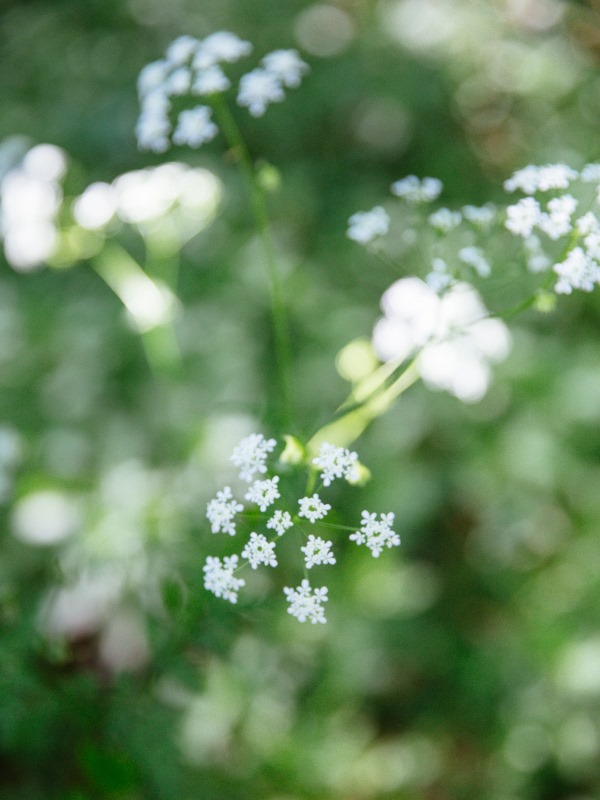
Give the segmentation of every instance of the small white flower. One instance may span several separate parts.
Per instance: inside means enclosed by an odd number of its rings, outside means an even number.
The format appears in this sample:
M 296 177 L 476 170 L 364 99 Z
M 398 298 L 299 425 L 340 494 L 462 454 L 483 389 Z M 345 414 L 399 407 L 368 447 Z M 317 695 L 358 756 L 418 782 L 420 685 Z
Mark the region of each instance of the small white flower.
M 208 556 L 206 562 L 203 568 L 204 574 L 204 587 L 218 597 L 225 599 L 234 604 L 237 602 L 237 593 L 241 587 L 245 585 L 245 580 L 234 577 L 234 572 L 238 566 L 238 555 L 223 558 L 222 563 L 220 558 Z
M 206 106 L 198 106 L 192 109 L 183 111 L 179 114 L 177 126 L 173 134 L 173 143 L 180 145 L 187 145 L 191 147 L 198 147 L 204 143 L 212 140 L 218 134 L 218 127 L 211 119 L 212 110 Z
M 289 604 L 288 613 L 297 618 L 300 622 L 304 622 L 308 619 L 312 624 L 323 623 L 327 623 L 322 606 L 328 599 L 328 589 L 324 587 L 312 589 L 307 579 L 303 579 L 300 586 L 295 589 L 288 587 L 284 587 L 283 591 Z
M 305 555 L 305 559 L 306 567 L 310 569 L 313 565 L 328 564 L 335 564 L 336 560 L 331 550 L 332 542 L 324 540 L 311 534 L 306 545 L 300 548 Z
M 600 163 L 591 163 L 585 165 L 581 171 L 580 180 L 586 183 L 600 183 Z
M 290 514 L 286 511 L 276 510 L 272 518 L 267 522 L 266 527 L 275 530 L 279 536 L 283 536 L 284 532 L 293 526 L 293 522 Z
M 265 565 L 275 567 L 278 563 L 275 554 L 275 547 L 274 543 L 270 543 L 263 534 L 258 534 L 253 531 L 250 535 L 250 539 L 242 551 L 241 556 L 248 560 L 252 569 L 256 569 L 260 563 L 264 563 Z
M 279 498 L 280 494 L 277 487 L 279 480 L 279 476 L 276 476 L 271 479 L 262 480 L 255 481 L 249 488 L 244 498 L 255 503 L 259 506 L 261 512 L 263 512 Z
M 592 291 L 595 284 L 600 283 L 600 266 L 585 253 L 581 247 L 575 247 L 569 253 L 563 262 L 554 265 L 553 270 L 560 277 L 554 288 L 558 294 L 570 294 L 574 288 L 588 292 Z
M 393 531 L 391 527 L 394 521 L 394 513 L 380 514 L 379 522 L 375 513 L 370 513 L 363 510 L 362 515 L 361 529 L 350 536 L 350 540 L 356 541 L 358 545 L 365 544 L 370 549 L 374 557 L 378 557 L 385 547 L 390 548 L 394 546 L 400 545 L 400 537 Z
M 377 206 L 366 212 L 357 212 L 350 217 L 348 221 L 347 237 L 361 244 L 365 245 L 370 243 L 380 236 L 385 235 L 389 229 L 390 218 L 386 211 L 381 206 Z
M 231 85 L 229 80 L 219 66 L 214 65 L 198 73 L 192 87 L 193 92 L 199 95 L 209 95 L 226 91 Z
M 249 54 L 252 50 L 252 46 L 249 42 L 241 40 L 237 35 L 227 31 L 220 31 L 210 35 L 200 42 L 193 62 L 193 66 L 198 69 L 204 69 L 220 62 L 225 62 L 232 63 Z
M 188 35 L 184 35 L 175 39 L 169 46 L 166 53 L 166 57 L 169 63 L 175 66 L 180 66 L 186 63 L 192 56 L 199 44 L 197 39 Z
M 147 112 L 142 112 L 136 125 L 136 135 L 139 148 L 158 153 L 165 153 L 169 146 L 169 140 L 168 135 L 171 129 L 170 123 L 166 115 Z
M 240 474 L 240 478 L 247 482 L 251 482 L 256 472 L 263 474 L 266 473 L 267 469 L 265 464 L 268 454 L 273 451 L 277 443 L 275 439 L 267 439 L 261 434 L 254 433 L 246 437 L 235 447 L 231 456 L 231 460 L 235 466 L 241 469 Z
M 322 478 L 324 486 L 329 486 L 334 479 L 344 477 L 347 479 L 353 479 L 356 475 L 356 463 L 358 459 L 358 454 L 343 448 L 325 442 L 321 444 L 319 455 L 312 460 L 313 464 L 323 471 L 320 476 Z
M 566 189 L 570 182 L 579 176 L 577 172 L 564 164 L 554 164 L 542 166 L 529 165 L 514 173 L 512 177 L 505 182 L 504 186 L 505 190 L 511 192 L 519 189 L 529 196 L 537 191 L 548 191 L 552 189 Z
M 421 180 L 414 175 L 410 175 L 393 183 L 391 187 L 391 193 L 411 203 L 431 202 L 438 198 L 443 189 L 443 184 L 438 178 L 426 177 Z
M 547 205 L 548 213 L 541 214 L 538 225 L 553 241 L 571 232 L 573 225 L 571 219 L 578 203 L 572 195 L 564 195 L 550 200 Z
M 464 263 L 473 267 L 479 276 L 483 278 L 488 277 L 491 273 L 491 267 L 486 259 L 482 250 L 474 246 L 469 246 L 461 249 L 458 254 L 459 259 Z
M 505 227 L 515 235 L 525 238 L 530 236 L 533 230 L 540 222 L 542 213 L 538 202 L 534 198 L 528 197 L 521 200 L 514 205 L 507 207 L 507 218 L 505 222 Z
M 585 236 L 593 232 L 595 233 L 600 232 L 600 222 L 593 212 L 587 212 L 576 221 L 576 227 L 579 234 Z
M 243 505 L 237 502 L 233 498 L 231 488 L 227 486 L 221 491 L 217 492 L 217 496 L 208 503 L 206 516 L 211 524 L 211 529 L 213 533 L 217 533 L 222 532 L 227 533 L 231 536 L 235 535 L 235 527 L 234 518 L 237 513 L 243 511 Z
M 275 102 L 281 102 L 286 98 L 279 79 L 271 73 L 263 69 L 257 68 L 241 77 L 237 101 L 240 106 L 247 107 L 251 115 L 258 117 L 264 114 L 268 105 Z
M 268 54 L 262 59 L 261 63 L 265 70 L 276 77 L 283 85 L 291 88 L 298 87 L 301 82 L 302 75 L 309 71 L 309 67 L 300 57 L 297 51 L 293 49 L 287 50 L 277 50 Z
M 172 95 L 185 95 L 190 89 L 192 76 L 190 71 L 187 67 L 183 66 L 173 71 L 169 77 L 166 85 L 168 93 Z
M 312 523 L 316 523 L 316 520 L 324 518 L 329 510 L 331 509 L 331 505 L 323 503 L 316 492 L 312 497 L 304 497 L 299 500 L 300 511 L 298 516 L 306 518 Z
M 432 227 L 441 232 L 446 233 L 460 225 L 462 218 L 462 214 L 458 211 L 452 211 L 447 208 L 441 208 L 429 216 L 428 221 Z
M 474 225 L 482 227 L 487 227 L 494 221 L 496 214 L 495 208 L 490 204 L 486 204 L 485 206 L 479 207 L 471 205 L 467 205 L 462 208 L 462 213 L 465 219 Z
M 434 258 L 432 262 L 432 271 L 427 274 L 425 278 L 425 282 L 429 288 L 433 290 L 437 294 L 441 294 L 453 282 L 453 278 L 449 271 L 447 264 L 442 258 Z
M 153 90 L 144 96 L 141 101 L 141 113 L 150 116 L 162 116 L 166 119 L 167 114 L 171 108 L 171 103 L 165 86 Z
M 161 89 L 165 83 L 168 75 L 171 68 L 170 64 L 163 60 L 159 60 L 150 63 L 143 67 L 139 75 L 137 83 L 138 93 L 141 98 L 157 89 Z
M 524 240 L 524 245 L 527 251 L 527 269 L 533 273 L 539 273 L 545 271 L 550 267 L 552 262 L 544 252 L 539 237 L 534 234 Z

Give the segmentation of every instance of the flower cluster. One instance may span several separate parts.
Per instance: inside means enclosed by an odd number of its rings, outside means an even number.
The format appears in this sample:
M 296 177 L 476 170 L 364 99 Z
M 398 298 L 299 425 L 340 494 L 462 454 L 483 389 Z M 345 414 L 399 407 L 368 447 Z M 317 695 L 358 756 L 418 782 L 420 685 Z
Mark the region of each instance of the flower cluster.
M 140 148 L 162 153 L 168 149 L 171 142 L 196 148 L 213 139 L 218 134 L 218 128 L 212 117 L 211 98 L 228 90 L 232 83 L 223 70 L 224 65 L 236 62 L 251 53 L 252 45 L 230 32 L 220 31 L 200 40 L 188 35 L 178 37 L 167 49 L 165 58 L 148 64 L 142 69 L 138 81 L 138 89 L 141 111 L 135 130 Z M 308 67 L 295 50 L 276 50 L 264 56 L 260 66 L 241 76 L 237 97 L 237 104 L 246 108 L 254 117 L 262 116 L 269 104 L 284 101 L 285 89 L 299 86 L 303 75 L 308 71 Z M 183 108 L 176 116 L 176 123 L 171 124 L 176 98 L 190 98 L 198 97 L 206 100 L 190 108 Z
M 345 527 L 324 521 L 332 507 L 320 498 L 318 491 L 298 499 L 297 509 L 281 508 L 280 474 L 251 482 L 244 498 L 260 510 L 261 514 L 251 509 L 244 517 L 251 528 L 264 524 L 265 532 L 252 530 L 240 554 L 228 556 L 223 559 L 208 556 L 204 568 L 204 584 L 206 589 L 233 603 L 237 602 L 238 591 L 246 583 L 234 575 L 246 562 L 255 571 L 259 566 L 274 567 L 278 565 L 276 542 L 289 531 L 295 529 L 302 543 L 300 548 L 305 570 L 336 564 L 334 541 L 313 533 L 307 534 L 304 529 L 307 524 L 336 529 Z M 323 487 L 329 487 L 335 479 L 353 480 L 356 476 L 359 466 L 357 453 L 323 442 L 318 455 L 304 465 L 309 469 L 309 485 L 313 484 L 319 469 Z M 263 474 L 268 472 L 267 459 L 276 446 L 276 441 L 255 433 L 242 440 L 234 449 L 231 459 L 240 470 L 240 479 L 250 482 L 256 473 Z M 306 577 L 296 589 L 285 587 L 284 592 L 289 604 L 288 611 L 301 622 L 325 623 L 323 603 L 327 601 L 327 587 L 313 588 Z M 376 515 L 364 511 L 361 532 L 348 537 L 358 544 L 366 543 L 374 556 L 378 556 L 383 548 L 400 544 L 400 538 L 391 528 L 394 518 L 393 514 L 383 514 L 378 522 Z M 235 499 L 230 487 L 226 486 L 207 505 L 207 515 L 213 533 L 236 534 L 237 515 L 244 511 L 244 506 Z M 274 531 L 270 539 L 267 534 L 268 530 Z
M 505 226 L 513 235 L 523 238 L 527 254 L 527 264 L 530 271 L 541 272 L 551 268 L 558 277 L 553 289 L 559 294 L 569 294 L 575 289 L 590 292 L 600 281 L 600 216 L 588 209 L 581 216 L 577 216 L 577 210 L 581 203 L 571 192 L 584 189 L 586 184 L 594 184 L 595 194 L 591 202 L 599 203 L 600 164 L 588 164 L 579 173 L 563 163 L 538 167 L 531 165 L 515 173 L 504 185 L 508 191 L 522 191 L 526 196 L 507 208 Z M 563 246 L 558 253 L 552 250 L 552 242 L 563 240 Z M 589 197 L 585 206 L 590 207 Z M 552 191 L 554 196 L 546 197 Z

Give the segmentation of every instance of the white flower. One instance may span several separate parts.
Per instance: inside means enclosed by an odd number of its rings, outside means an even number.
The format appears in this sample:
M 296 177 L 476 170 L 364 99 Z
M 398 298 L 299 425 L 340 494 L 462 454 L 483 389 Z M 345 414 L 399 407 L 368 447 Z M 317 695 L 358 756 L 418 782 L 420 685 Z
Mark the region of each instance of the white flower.
M 212 110 L 206 106 L 198 106 L 192 109 L 183 111 L 179 114 L 177 126 L 173 134 L 173 143 L 181 145 L 187 145 L 191 147 L 198 147 L 204 143 L 212 140 L 218 134 L 218 127 L 211 119 Z
M 160 153 L 165 152 L 169 146 L 169 140 L 168 135 L 171 129 L 170 123 L 166 115 L 147 112 L 143 111 L 140 116 L 136 125 L 136 136 L 140 149 L 149 150 L 153 152 Z
M 300 622 L 304 622 L 308 619 L 312 624 L 321 623 L 326 623 L 326 619 L 324 615 L 323 603 L 327 602 L 328 589 L 324 587 L 312 589 L 307 579 L 303 579 L 300 586 L 295 589 L 285 586 L 283 590 L 289 604 L 288 613 L 296 617 Z
M 171 110 L 171 102 L 165 87 L 161 87 L 151 91 L 142 98 L 141 103 L 141 113 L 144 114 L 158 116 L 162 115 L 166 118 L 167 113 Z
M 137 83 L 138 92 L 140 97 L 142 98 L 153 91 L 162 87 L 166 81 L 168 75 L 171 68 L 170 64 L 163 60 L 158 60 L 145 65 L 140 72 Z
M 260 563 L 264 563 L 265 565 L 275 567 L 278 563 L 275 554 L 275 547 L 274 543 L 270 543 L 263 534 L 258 534 L 253 531 L 250 535 L 250 539 L 244 548 L 241 554 L 242 558 L 246 558 L 249 562 L 252 569 L 256 569 Z
M 293 49 L 287 50 L 277 50 L 268 54 L 262 59 L 261 64 L 267 72 L 273 75 L 285 86 L 292 88 L 300 85 L 302 75 L 309 71 L 309 67 L 300 57 L 297 51 Z
M 268 105 L 275 102 L 281 102 L 286 98 L 279 79 L 271 73 L 258 68 L 241 76 L 237 101 L 240 106 L 247 107 L 251 115 L 258 117 L 264 114 Z
M 306 567 L 310 569 L 312 566 L 322 564 L 335 564 L 336 560 L 331 550 L 332 542 L 324 540 L 311 534 L 306 545 L 300 548 L 305 555 L 305 559 Z
M 526 194 L 533 194 L 537 191 L 547 191 L 553 189 L 566 189 L 570 182 L 579 176 L 577 172 L 564 164 L 552 164 L 554 165 L 539 166 L 529 165 L 514 173 L 512 177 L 505 182 L 504 186 L 505 190 L 511 192 L 519 189 Z
M 166 52 L 166 57 L 169 63 L 175 66 L 180 66 L 186 63 L 192 56 L 199 44 L 197 39 L 188 35 L 182 35 L 174 40 L 169 46 Z
M 425 276 L 425 284 L 437 294 L 441 294 L 452 283 L 453 278 L 448 269 L 446 262 L 440 258 L 434 258 L 432 262 L 433 269 Z
M 193 92 L 199 95 L 209 95 L 226 91 L 231 85 L 229 80 L 219 66 L 214 65 L 198 73 L 192 87 Z
M 474 246 L 469 246 L 461 249 L 458 254 L 459 259 L 468 265 L 473 267 L 479 276 L 483 278 L 488 277 L 491 273 L 491 266 L 485 258 L 483 251 L 481 249 Z
M 244 498 L 255 503 L 259 506 L 261 512 L 263 512 L 279 498 L 280 494 L 277 487 L 279 476 L 276 476 L 271 479 L 255 481 L 249 488 Z
M 206 562 L 203 568 L 204 574 L 204 587 L 216 595 L 217 597 L 225 599 L 234 604 L 237 602 L 237 593 L 241 587 L 245 585 L 244 579 L 235 578 L 233 573 L 238 568 L 238 555 L 223 558 L 222 563 L 220 558 L 208 556 Z
M 365 544 L 370 549 L 374 557 L 378 557 L 385 547 L 390 548 L 394 546 L 400 545 L 400 537 L 393 531 L 391 527 L 394 521 L 394 513 L 381 514 L 378 522 L 375 512 L 371 514 L 363 510 L 362 515 L 361 529 L 350 536 L 350 540 L 355 541 L 358 545 Z
M 462 213 L 465 219 L 475 225 L 483 227 L 489 226 L 495 220 L 496 210 L 491 204 L 486 204 L 485 206 L 479 207 L 471 205 L 467 205 L 462 208 Z
M 441 208 L 429 216 L 428 221 L 432 227 L 441 232 L 446 233 L 459 225 L 462 220 L 462 214 L 458 211 L 452 211 L 447 208 Z
M 574 288 L 589 292 L 593 290 L 595 284 L 600 283 L 600 266 L 585 253 L 581 247 L 575 247 L 569 253 L 563 262 L 554 265 L 553 270 L 560 277 L 554 288 L 558 294 L 570 294 Z
M 534 234 L 524 240 L 524 245 L 527 251 L 527 269 L 533 273 L 539 273 L 548 269 L 552 262 L 544 252 L 539 237 Z
M 192 74 L 187 67 L 182 66 L 173 71 L 167 80 L 166 87 L 168 93 L 172 95 L 181 95 L 185 94 L 190 90 Z
M 357 212 L 348 219 L 347 237 L 363 245 L 368 244 L 380 236 L 384 235 L 388 232 L 389 228 L 390 219 L 386 211 L 381 206 L 377 206 L 366 212 Z
M 268 455 L 275 447 L 277 443 L 275 439 L 267 439 L 261 434 L 254 433 L 250 435 L 242 440 L 235 448 L 231 456 L 231 460 L 237 468 L 241 468 L 240 474 L 240 478 L 247 482 L 251 482 L 256 472 L 263 474 L 267 471 L 265 463 Z
M 582 170 L 580 176 L 580 181 L 588 183 L 593 183 L 600 182 L 600 163 L 591 163 L 585 165 Z
M 323 485 L 327 487 L 336 478 L 344 477 L 348 479 L 352 479 L 356 477 L 356 463 L 358 459 L 358 454 L 343 448 L 325 442 L 321 444 L 319 455 L 312 460 L 313 464 L 323 471 L 320 476 L 323 481 Z
M 573 227 L 571 218 L 577 206 L 577 202 L 573 196 L 569 195 L 562 195 L 564 196 L 554 198 L 548 202 L 547 206 L 548 212 L 541 215 L 538 225 L 552 240 L 556 240 L 562 236 L 569 234 Z
M 410 175 L 393 183 L 390 188 L 392 193 L 410 203 L 431 202 L 439 197 L 443 189 L 443 184 L 438 178 L 426 177 L 421 180 L 414 175 Z
M 585 236 L 593 232 L 600 232 L 600 223 L 594 212 L 587 212 L 576 221 L 576 227 L 579 234 Z
M 198 69 L 204 69 L 220 62 L 227 62 L 232 63 L 249 54 L 252 50 L 252 46 L 249 42 L 241 40 L 238 36 L 230 32 L 224 31 L 220 31 L 210 35 L 200 42 L 193 62 L 193 66 Z
M 267 522 L 266 527 L 275 530 L 280 537 L 286 532 L 285 531 L 293 526 L 291 515 L 286 511 L 276 510 L 272 518 Z
M 233 500 L 232 492 L 230 487 L 226 486 L 222 491 L 217 492 L 217 496 L 208 503 L 206 516 L 211 524 L 211 529 L 213 533 L 217 533 L 221 532 L 227 533 L 231 536 L 235 535 L 235 527 L 234 518 L 236 513 L 243 511 L 243 505 Z
M 507 207 L 507 218 L 505 222 L 505 227 L 515 235 L 521 236 L 525 238 L 530 236 L 533 230 L 541 222 L 541 210 L 538 202 L 530 196 L 519 201 L 517 204 Z
M 316 492 L 312 497 L 304 497 L 299 500 L 300 511 L 298 516 L 306 518 L 312 523 L 316 523 L 316 520 L 324 518 L 329 510 L 331 509 L 331 505 L 323 503 Z

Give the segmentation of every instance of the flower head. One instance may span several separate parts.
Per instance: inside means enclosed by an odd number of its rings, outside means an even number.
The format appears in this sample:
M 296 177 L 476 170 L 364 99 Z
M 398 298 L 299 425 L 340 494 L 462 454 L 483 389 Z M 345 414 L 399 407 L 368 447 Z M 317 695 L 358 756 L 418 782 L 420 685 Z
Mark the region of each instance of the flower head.
M 203 570 L 204 574 L 204 587 L 213 593 L 217 597 L 225 599 L 234 604 L 237 602 L 237 593 L 240 588 L 245 585 L 245 580 L 234 577 L 234 573 L 238 566 L 238 555 L 232 555 L 223 559 L 223 561 L 217 557 L 207 557 Z
M 258 534 L 253 531 L 250 535 L 250 539 L 242 551 L 241 555 L 248 560 L 252 569 L 256 569 L 260 563 L 264 563 L 265 565 L 274 567 L 278 564 L 275 554 L 275 544 L 269 542 L 263 534 Z
M 218 132 L 218 128 L 215 123 L 211 120 L 212 110 L 207 106 L 197 106 L 196 108 L 182 111 L 179 115 L 177 126 L 173 134 L 173 142 L 180 145 L 188 145 L 191 147 L 198 147 L 204 143 L 212 140 Z
M 292 88 L 300 86 L 302 75 L 309 71 L 309 67 L 300 57 L 298 53 L 294 48 L 287 50 L 277 50 L 270 53 L 263 57 L 261 63 L 265 71 L 276 77 L 283 85 Z
M 268 455 L 275 447 L 277 443 L 275 439 L 267 439 L 261 434 L 254 433 L 246 437 L 235 447 L 231 456 L 231 460 L 235 466 L 240 468 L 240 478 L 247 482 L 251 482 L 256 472 L 264 474 L 267 470 L 265 463 Z
M 255 481 L 249 488 L 245 496 L 246 499 L 257 504 L 263 513 L 267 508 L 275 502 L 280 496 L 277 485 L 279 481 L 279 476 L 276 476 L 271 479 L 262 480 Z
M 310 569 L 313 565 L 328 564 L 335 564 L 336 560 L 331 550 L 332 542 L 323 540 L 321 537 L 315 537 L 313 534 L 309 535 L 307 544 L 300 549 L 305 555 L 305 561 L 306 567 Z
M 334 479 L 344 477 L 348 479 L 353 479 L 356 475 L 356 464 L 358 457 L 356 453 L 325 442 L 321 444 L 319 455 L 312 460 L 313 464 L 323 471 L 320 476 L 323 481 L 323 486 L 329 486 Z
M 391 193 L 411 204 L 431 202 L 438 198 L 442 191 L 443 187 L 443 183 L 437 178 L 427 177 L 421 180 L 412 174 L 402 179 L 394 182 L 391 187 Z
M 269 104 L 284 101 L 285 95 L 280 80 L 276 75 L 264 69 L 257 68 L 241 77 L 237 101 L 240 106 L 247 107 L 252 116 L 258 117 L 264 114 Z
M 358 545 L 365 544 L 370 549 L 374 557 L 378 557 L 385 547 L 390 548 L 394 546 L 400 545 L 400 537 L 392 530 L 391 526 L 394 521 L 394 513 L 380 514 L 380 519 L 377 520 L 376 514 L 363 511 L 362 518 L 361 529 L 350 536 L 350 540 L 355 541 Z
M 300 511 L 298 516 L 306 518 L 312 523 L 316 523 L 316 520 L 324 518 L 329 510 L 331 509 L 331 505 L 322 502 L 317 493 L 313 493 L 312 497 L 304 497 L 299 500 Z
M 293 522 L 290 514 L 286 511 L 282 511 L 278 509 L 274 513 L 273 517 L 267 522 L 266 527 L 275 530 L 279 536 L 283 536 L 284 532 L 293 526 Z
M 365 245 L 370 243 L 380 236 L 384 235 L 388 232 L 390 220 L 386 211 L 381 206 L 377 206 L 366 212 L 357 212 L 350 217 L 348 221 L 347 237 L 361 244 Z
M 211 525 L 211 529 L 213 533 L 224 532 L 234 537 L 236 531 L 234 520 L 236 513 L 243 511 L 243 505 L 237 502 L 233 498 L 231 488 L 227 486 L 221 491 L 217 492 L 217 496 L 208 503 L 206 515 Z
M 312 624 L 325 623 L 326 621 L 322 604 L 328 601 L 328 589 L 324 587 L 312 589 L 307 579 L 303 579 L 300 586 L 295 589 L 286 586 L 283 590 L 289 604 L 288 613 L 296 617 L 300 622 L 304 622 L 308 619 Z

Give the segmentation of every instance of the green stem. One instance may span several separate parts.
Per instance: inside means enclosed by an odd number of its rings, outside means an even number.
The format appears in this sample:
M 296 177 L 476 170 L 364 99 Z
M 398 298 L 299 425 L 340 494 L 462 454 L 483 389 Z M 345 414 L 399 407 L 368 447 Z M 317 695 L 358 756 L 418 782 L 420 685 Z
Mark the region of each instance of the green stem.
M 282 287 L 270 233 L 269 220 L 266 201 L 263 191 L 257 180 L 255 169 L 244 141 L 237 125 L 227 105 L 221 96 L 217 95 L 213 101 L 216 116 L 226 139 L 236 158 L 250 198 L 252 210 L 265 259 L 265 266 L 270 287 L 275 354 L 280 398 L 280 420 L 283 428 L 288 428 L 292 419 L 290 381 L 291 356 L 289 331 L 286 308 L 283 299 Z

